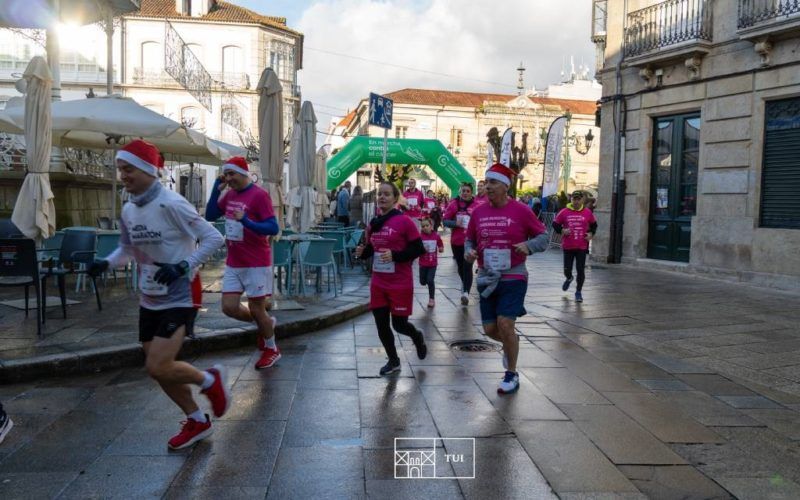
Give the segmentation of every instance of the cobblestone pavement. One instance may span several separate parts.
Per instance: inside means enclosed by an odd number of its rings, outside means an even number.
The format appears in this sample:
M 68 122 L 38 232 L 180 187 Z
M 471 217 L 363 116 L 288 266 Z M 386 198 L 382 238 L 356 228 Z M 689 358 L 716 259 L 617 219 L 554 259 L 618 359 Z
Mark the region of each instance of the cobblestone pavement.
M 140 369 L 126 369 L 73 378 L 0 386 L 0 397 L 17 425 L 0 448 L 0 498 L 366 498 L 729 498 L 800 498 L 800 296 L 675 274 L 599 265 L 589 271 L 582 305 L 560 290 L 560 253 L 551 252 L 529 260 L 532 273 L 526 305 L 530 314 L 519 322 L 521 388 L 518 395 L 499 397 L 495 390 L 502 371 L 498 352 L 454 352 L 450 341 L 480 338 L 478 306 L 460 307 L 452 259 L 441 259 L 436 309 L 426 310 L 427 292 L 419 287 L 413 322 L 425 331 L 430 353 L 424 361 L 417 360 L 412 344 L 401 338 L 402 373 L 391 379 L 376 376 L 385 359 L 370 315 L 319 332 L 282 341 L 284 357 L 273 370 L 254 371 L 254 352 L 244 349 L 212 353 L 195 360 L 199 366 L 226 363 L 235 402 L 229 414 L 215 422 L 215 435 L 186 452 L 169 453 L 165 444 L 183 417 Z M 395 437 L 475 438 L 475 479 L 393 479 L 396 472 Z M 472 453 L 467 449 L 465 462 L 448 462 L 446 454 L 457 455 L 458 441 L 427 442 L 436 464 L 435 475 L 471 475 Z

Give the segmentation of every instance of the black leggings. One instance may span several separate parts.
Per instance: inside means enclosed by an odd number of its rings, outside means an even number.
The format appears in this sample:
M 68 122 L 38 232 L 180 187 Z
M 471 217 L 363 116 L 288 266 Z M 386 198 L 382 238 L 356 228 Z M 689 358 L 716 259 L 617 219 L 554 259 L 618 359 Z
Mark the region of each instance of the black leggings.
M 429 295 L 430 299 L 434 299 L 435 293 L 435 283 L 436 267 L 426 267 L 420 266 L 419 271 L 420 285 L 424 286 L 428 285 Z
M 450 245 L 457 265 L 457 271 L 462 283 L 462 292 L 470 293 L 473 279 L 473 264 L 466 262 L 464 257 L 465 253 L 465 247 L 462 245 Z
M 383 307 L 372 310 L 378 331 L 379 337 L 386 352 L 391 362 L 398 362 L 399 358 L 396 350 L 392 328 L 399 333 L 409 337 L 417 344 L 422 338 L 422 332 L 416 329 L 412 324 L 408 322 L 408 317 L 391 315 L 389 307 Z
M 587 252 L 584 250 L 564 250 L 564 275 L 568 280 L 573 278 L 572 272 L 573 264 L 574 261 L 577 272 L 576 290 L 581 292 L 585 279 L 585 265 Z

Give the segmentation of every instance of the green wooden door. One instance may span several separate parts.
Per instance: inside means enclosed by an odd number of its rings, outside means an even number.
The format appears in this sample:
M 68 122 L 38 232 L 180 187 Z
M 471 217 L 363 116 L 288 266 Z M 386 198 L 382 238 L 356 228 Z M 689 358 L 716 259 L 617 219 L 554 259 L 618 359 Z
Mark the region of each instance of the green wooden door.
M 651 178 L 651 196 L 648 247 L 648 257 L 656 259 L 688 262 L 690 254 L 691 232 L 691 218 L 696 214 L 697 182 L 700 130 L 701 122 L 699 114 L 684 115 L 655 118 L 654 126 L 653 152 Z

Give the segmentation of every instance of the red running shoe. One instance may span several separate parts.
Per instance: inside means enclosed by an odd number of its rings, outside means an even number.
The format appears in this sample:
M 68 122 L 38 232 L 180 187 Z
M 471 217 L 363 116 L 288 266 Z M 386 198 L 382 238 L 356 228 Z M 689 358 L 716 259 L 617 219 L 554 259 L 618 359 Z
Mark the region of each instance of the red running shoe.
M 280 350 L 276 346 L 276 349 L 267 349 L 263 350 L 260 359 L 256 362 L 255 367 L 257 369 L 263 369 L 271 367 L 281 358 Z
M 218 418 L 223 416 L 230 407 L 231 397 L 228 389 L 225 383 L 226 377 L 226 369 L 221 365 L 218 364 L 206 370 L 209 373 L 214 377 L 214 382 L 210 387 L 200 392 L 206 395 L 211 403 L 214 416 Z
M 180 432 L 168 441 L 168 447 L 173 450 L 176 450 L 188 447 L 200 440 L 210 436 L 213 432 L 211 425 L 211 421 L 206 413 L 206 423 L 198 422 L 190 418 L 182 422 L 182 427 Z

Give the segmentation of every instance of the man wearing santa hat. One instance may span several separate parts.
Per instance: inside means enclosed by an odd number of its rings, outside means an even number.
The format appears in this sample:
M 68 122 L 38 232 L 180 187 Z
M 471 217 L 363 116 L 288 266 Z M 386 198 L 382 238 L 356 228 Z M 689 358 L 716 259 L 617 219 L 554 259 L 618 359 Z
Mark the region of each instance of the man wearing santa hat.
M 515 174 L 510 168 L 498 163 L 488 169 L 486 175 L 486 191 L 488 202 L 475 208 L 468 224 L 465 245 L 465 259 L 469 262 L 478 261 L 477 289 L 480 294 L 480 311 L 485 334 L 503 344 L 505 375 L 498 388 L 498 394 L 515 393 L 519 387 L 519 377 L 516 371 L 519 348 L 515 327 L 516 318 L 525 314 L 524 301 L 527 290 L 527 278 L 526 257 L 535 252 L 545 251 L 549 245 L 546 229 L 527 206 L 509 197 L 508 190 Z
M 215 182 L 206 209 L 206 220 L 213 221 L 224 216 L 226 232 L 227 256 L 222 288 L 222 310 L 227 316 L 246 322 L 255 322 L 258 327 L 257 345 L 261 355 L 255 365 L 256 370 L 273 366 L 281 357 L 274 335 L 275 319 L 270 317 L 266 310 L 266 306 L 273 289 L 273 277 L 271 249 L 268 236 L 278 234 L 279 226 L 272 207 L 272 200 L 267 192 L 252 182 L 247 161 L 241 157 L 232 157 L 222 167 L 222 174 Z M 243 293 L 247 294 L 248 306 L 244 307 L 239 300 Z M 227 185 L 228 189 L 223 195 L 219 194 Z
M 143 343 L 148 374 L 157 381 L 166 394 L 183 410 L 187 418 L 180 432 L 168 441 L 170 449 L 184 448 L 210 435 L 212 431 L 210 419 L 198 406 L 193 398 L 191 384 L 198 386 L 210 401 L 214 416 L 221 417 L 228 410 L 231 400 L 226 384 L 225 369 L 220 364 L 201 372 L 190 364 L 176 359 L 185 338 L 192 334 L 195 317 L 201 301 L 201 287 L 197 270 L 223 243 L 223 238 L 215 228 L 201 217 L 190 203 L 180 195 L 163 187 L 157 178 L 164 163 L 156 147 L 142 140 L 134 140 L 116 154 L 117 169 L 126 191 L 132 195 L 123 208 L 120 223 L 120 246 L 105 259 L 97 259 L 88 271 L 97 276 L 108 269 L 123 266 L 133 259 L 138 265 L 140 292 L 139 340 Z

